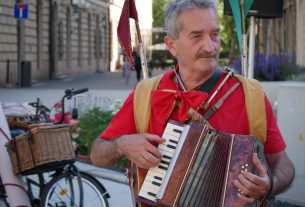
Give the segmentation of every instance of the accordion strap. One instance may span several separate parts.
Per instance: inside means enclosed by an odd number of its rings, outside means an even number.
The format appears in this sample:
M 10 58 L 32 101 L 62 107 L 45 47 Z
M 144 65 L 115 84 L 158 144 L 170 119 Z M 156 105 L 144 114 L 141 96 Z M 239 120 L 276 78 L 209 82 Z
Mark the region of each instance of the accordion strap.
M 214 105 L 202 116 L 206 119 L 207 119 L 212 115 L 222 106 L 224 102 L 229 96 L 240 84 L 239 82 L 235 84 L 225 93 L 225 95 L 220 98 L 215 105 Z
M 235 76 L 238 80 L 238 81 L 242 83 L 244 95 L 245 97 L 245 102 L 248 119 L 249 127 L 249 134 L 252 135 L 256 136 L 263 145 L 266 141 L 267 131 L 266 110 L 265 105 L 265 96 L 263 88 L 257 80 L 253 79 L 248 79 L 242 76 L 237 75 Z
M 146 79 L 137 84 L 134 95 L 134 116 L 136 128 L 138 133 L 145 133 L 147 132 L 150 118 L 151 110 L 151 106 L 150 97 L 151 91 L 157 88 L 161 79 L 164 75 L 162 74 L 150 79 Z

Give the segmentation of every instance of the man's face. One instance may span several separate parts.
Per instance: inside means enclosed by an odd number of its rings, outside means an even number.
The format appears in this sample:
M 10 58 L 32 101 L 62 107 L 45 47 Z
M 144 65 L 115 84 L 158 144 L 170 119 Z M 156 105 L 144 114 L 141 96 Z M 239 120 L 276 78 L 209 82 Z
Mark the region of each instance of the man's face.
M 206 72 L 215 70 L 218 62 L 218 58 L 220 50 L 220 38 L 219 31 L 220 31 L 218 18 L 216 13 L 212 8 L 206 9 L 201 9 L 197 8 L 183 11 L 179 16 L 179 20 L 183 25 L 181 30 L 177 39 L 173 39 L 170 37 L 166 37 L 165 41 L 171 54 L 177 58 L 180 70 L 199 71 Z

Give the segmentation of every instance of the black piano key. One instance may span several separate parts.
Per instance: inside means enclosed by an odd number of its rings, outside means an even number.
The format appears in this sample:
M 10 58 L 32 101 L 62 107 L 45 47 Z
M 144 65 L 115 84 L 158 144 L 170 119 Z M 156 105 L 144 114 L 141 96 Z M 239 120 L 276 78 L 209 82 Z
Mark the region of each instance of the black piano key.
M 162 181 L 162 178 L 157 176 L 154 176 L 155 179 Z
M 176 147 L 172 145 L 168 145 L 170 144 L 166 145 L 167 147 L 172 149 L 176 149 Z
M 161 163 L 168 165 L 171 163 L 163 160 L 161 160 Z
M 175 144 L 178 144 L 178 141 L 177 141 L 170 139 L 169 138 L 169 142 L 171 142 Z
M 155 194 L 151 192 L 147 192 L 147 194 L 151 196 L 156 197 L 156 194 Z
M 163 166 L 159 166 L 157 167 L 166 171 L 168 168 Z
M 173 129 L 174 132 L 179 133 L 180 133 L 181 135 L 182 131 L 177 129 Z
M 157 186 L 161 186 L 161 184 L 157 182 L 153 181 L 152 180 L 152 184 Z
M 166 155 L 163 155 L 163 159 L 164 158 L 171 160 L 171 157 Z

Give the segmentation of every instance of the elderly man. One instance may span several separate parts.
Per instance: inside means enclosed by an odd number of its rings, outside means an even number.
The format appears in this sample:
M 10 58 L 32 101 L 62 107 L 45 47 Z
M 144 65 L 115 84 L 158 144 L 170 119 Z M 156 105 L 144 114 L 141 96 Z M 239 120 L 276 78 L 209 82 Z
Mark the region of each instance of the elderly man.
M 129 96 L 120 110 L 108 127 L 95 142 L 92 148 L 91 156 L 93 163 L 99 166 L 108 166 L 124 155 L 141 169 L 146 169 L 158 165 L 162 155 L 156 146 L 164 142 L 161 136 L 169 119 L 184 123 L 189 119 L 187 112 L 191 107 L 203 115 L 207 114 L 214 104 L 220 99 L 237 83 L 246 78 L 229 77 L 225 82 L 227 74 L 217 68 L 220 49 L 220 28 L 217 13 L 217 6 L 215 0 L 177 0 L 170 3 L 165 14 L 165 24 L 167 35 L 164 40 L 171 54 L 177 58 L 178 64 L 175 69 L 167 72 L 156 82 L 151 92 L 140 95 L 141 99 L 137 98 L 137 90 L 147 85 L 150 80 L 143 80 Z M 253 164 L 259 171 L 258 175 L 247 172 L 243 172 L 234 180 L 234 184 L 241 192 L 238 196 L 241 203 L 245 205 L 252 203 L 256 200 L 261 199 L 271 190 L 271 194 L 275 195 L 286 189 L 292 181 L 294 176 L 294 166 L 285 153 L 285 143 L 279 130 L 268 99 L 264 95 L 260 104 L 264 108 L 263 113 L 257 114 L 266 121 L 265 136 L 257 137 L 264 145 L 264 153 L 272 173 L 272 180 L 268 177 L 266 167 L 258 160 L 257 155 L 253 155 Z M 225 100 L 223 105 L 207 119 L 208 123 L 217 130 L 233 134 L 250 134 L 251 122 L 246 104 L 246 93 L 241 83 Z M 143 121 L 137 111 L 149 99 L 148 111 L 141 112 L 149 116 L 146 128 L 140 131 L 139 126 Z M 211 97 L 221 83 L 225 83 L 219 92 L 212 98 Z M 259 125 L 256 130 L 261 130 Z M 205 107 L 199 107 L 204 103 Z

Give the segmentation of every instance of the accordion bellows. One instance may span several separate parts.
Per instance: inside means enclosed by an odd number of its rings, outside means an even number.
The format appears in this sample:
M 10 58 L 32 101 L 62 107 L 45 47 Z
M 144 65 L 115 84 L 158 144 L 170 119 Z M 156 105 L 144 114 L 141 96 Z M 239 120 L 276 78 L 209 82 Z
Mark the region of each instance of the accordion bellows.
M 179 151 L 177 157 L 174 153 L 173 158 L 176 156 L 175 160 L 169 164 L 168 171 L 162 181 L 167 182 L 161 184 L 160 189 L 155 198 L 151 200 L 144 197 L 140 197 L 140 201 L 151 205 L 165 206 L 194 207 L 198 206 L 213 207 L 217 206 L 228 207 L 239 207 L 244 206 L 239 202 L 238 195 L 243 193 L 232 183 L 242 171 L 248 171 L 256 173 L 252 163 L 252 156 L 254 152 L 258 153 L 259 159 L 265 163 L 263 152 L 263 147 L 254 136 L 230 134 L 220 132 L 211 128 L 206 124 L 193 121 L 186 127 L 184 125 L 184 130 L 179 140 L 178 145 L 183 142 L 183 145 Z M 146 195 L 143 191 L 140 195 Z M 258 206 L 254 202 L 252 206 Z M 152 171 L 147 173 L 151 175 Z M 187 128 L 187 132 L 184 131 Z

